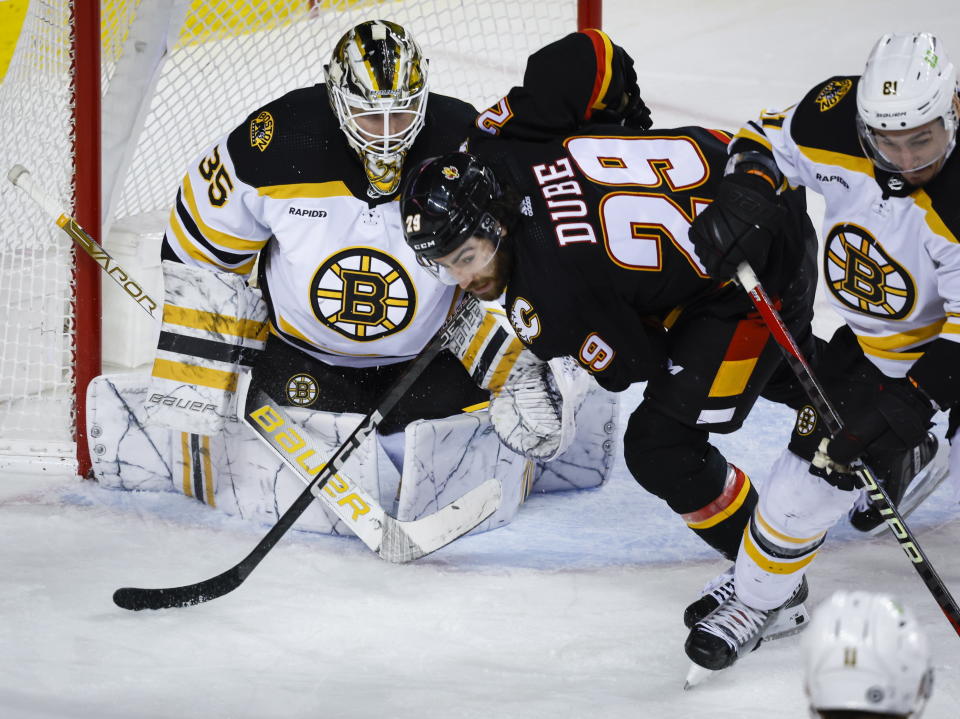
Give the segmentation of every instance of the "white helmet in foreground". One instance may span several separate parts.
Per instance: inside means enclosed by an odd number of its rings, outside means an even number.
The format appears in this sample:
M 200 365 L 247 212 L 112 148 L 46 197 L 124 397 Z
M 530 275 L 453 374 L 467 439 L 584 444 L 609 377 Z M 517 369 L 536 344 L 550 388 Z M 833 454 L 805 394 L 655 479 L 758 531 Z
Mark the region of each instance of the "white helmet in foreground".
M 869 158 L 882 170 L 894 173 L 916 172 L 944 160 L 955 146 L 958 116 L 957 72 L 939 41 L 931 33 L 895 33 L 882 36 L 872 50 L 857 88 L 858 128 L 862 147 Z M 930 129 L 924 136 L 907 132 L 918 128 Z
M 351 147 L 359 154 L 372 189 L 376 195 L 391 195 L 398 189 L 403 162 L 417 135 L 424 125 L 427 101 L 427 62 L 422 56 L 421 50 L 404 28 L 392 22 L 377 20 L 360 23 L 341 37 L 334 50 L 329 64 L 325 66 L 326 84 L 330 102 Z
M 838 591 L 818 608 L 803 640 L 805 663 L 805 685 L 811 716 L 815 718 L 826 716 L 832 710 L 864 712 L 884 716 L 889 715 L 916 718 L 920 716 L 932 689 L 933 673 L 928 642 L 911 612 L 888 596 L 857 591 L 852 592 Z

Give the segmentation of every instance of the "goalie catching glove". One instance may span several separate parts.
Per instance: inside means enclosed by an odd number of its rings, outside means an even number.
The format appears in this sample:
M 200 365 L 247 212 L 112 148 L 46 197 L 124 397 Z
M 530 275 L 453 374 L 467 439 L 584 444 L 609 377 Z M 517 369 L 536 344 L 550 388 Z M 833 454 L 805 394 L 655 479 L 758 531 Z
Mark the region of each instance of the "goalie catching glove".
M 518 454 L 545 461 L 553 460 L 571 444 L 575 434 L 575 411 L 590 385 L 590 376 L 571 358 L 558 358 L 545 363 L 523 346 L 498 305 L 471 298 L 465 300 L 472 304 L 463 315 L 463 319 L 448 348 L 461 362 L 479 386 L 491 392 L 490 413 L 494 428 L 503 443 Z

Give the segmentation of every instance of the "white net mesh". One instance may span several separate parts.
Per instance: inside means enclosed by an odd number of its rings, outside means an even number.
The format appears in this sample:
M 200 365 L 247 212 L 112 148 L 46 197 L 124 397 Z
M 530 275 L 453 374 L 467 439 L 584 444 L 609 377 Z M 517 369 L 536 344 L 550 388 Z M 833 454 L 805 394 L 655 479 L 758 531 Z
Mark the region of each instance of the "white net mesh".
M 495 101 L 520 79 L 529 51 L 576 29 L 576 0 L 556 0 L 523 4 L 509 0 L 409 0 L 401 2 L 352 2 L 341 0 L 312 3 L 295 0 L 269 2 L 231 2 L 220 14 L 192 13 L 182 31 L 158 81 L 140 138 L 116 204 L 116 219 L 169 209 L 171 198 L 189 160 L 207 143 L 239 123 L 253 109 L 284 92 L 323 81 L 323 68 L 338 38 L 352 25 L 371 18 L 389 19 L 402 25 L 413 35 L 430 61 L 431 90 L 470 101 L 480 109 Z
M 240 122 L 251 110 L 286 91 L 323 81 L 323 66 L 340 35 L 359 21 L 380 18 L 398 22 L 409 30 L 430 60 L 431 90 L 468 100 L 482 110 L 519 81 L 529 52 L 577 28 L 577 0 L 546 0 L 537 3 L 512 0 L 226 0 L 215 3 L 193 0 L 105 0 L 101 2 L 104 192 L 105 224 L 154 237 L 162 228 L 186 165 L 200 148 Z M 0 185 L 0 342 L 0 452 L 57 450 L 70 443 L 75 412 L 72 397 L 72 249 L 67 238 L 20 192 L 3 180 Z M 72 211 L 71 159 L 70 3 L 66 0 L 32 0 L 8 73 L 0 89 L 0 172 L 20 162 Z
M 24 22 L 13 59 L 0 90 L 0 173 L 0 277 L 0 453 L 58 454 L 71 451 L 73 418 L 72 371 L 73 331 L 71 307 L 72 289 L 72 247 L 45 215 L 4 177 L 14 163 L 25 163 L 48 190 L 68 203 L 72 193 L 71 127 L 72 117 L 70 18 L 66 3 L 36 3 Z

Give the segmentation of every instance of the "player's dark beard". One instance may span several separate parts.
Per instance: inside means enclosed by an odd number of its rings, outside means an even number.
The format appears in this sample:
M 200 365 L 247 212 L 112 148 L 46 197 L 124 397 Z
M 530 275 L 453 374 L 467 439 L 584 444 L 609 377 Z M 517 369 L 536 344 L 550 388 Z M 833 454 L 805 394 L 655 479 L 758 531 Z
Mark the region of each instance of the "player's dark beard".
M 466 289 L 480 299 L 486 301 L 497 300 L 505 291 L 512 267 L 512 256 L 506 247 L 501 246 L 487 265 L 486 272 L 474 279 Z

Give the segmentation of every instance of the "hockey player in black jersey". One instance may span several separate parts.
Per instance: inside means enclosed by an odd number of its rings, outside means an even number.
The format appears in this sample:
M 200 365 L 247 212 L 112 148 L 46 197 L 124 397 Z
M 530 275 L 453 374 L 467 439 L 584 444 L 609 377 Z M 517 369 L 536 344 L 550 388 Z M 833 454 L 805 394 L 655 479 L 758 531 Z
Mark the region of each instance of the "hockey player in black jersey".
M 803 576 L 833 524 L 852 510 L 851 522 L 864 531 L 882 523 L 880 511 L 870 506 L 847 465 L 864 457 L 904 516 L 928 495 L 946 473 L 938 458 L 918 474 L 939 446 L 930 429 L 935 411 L 955 407 L 960 399 L 960 224 L 960 163 L 955 146 L 960 105 L 956 70 L 941 44 L 929 33 L 885 34 L 874 47 L 862 76 L 835 76 L 814 87 L 798 104 L 782 112 L 763 112 L 758 121 L 747 123 L 730 145 L 730 170 L 712 207 L 694 221 L 692 237 L 707 269 L 716 277 L 731 277 L 740 261 L 763 262 L 767 239 L 741 231 L 764 218 L 758 210 L 771 207 L 782 187 L 804 185 L 825 198 L 823 275 L 832 307 L 845 320 L 821 353 L 817 376 L 845 426 L 832 438 L 814 405 L 802 403 L 788 448 L 776 462 L 741 543 L 735 567 L 688 610 L 688 653 L 695 662 L 712 669 L 722 669 L 756 646 L 766 625 L 791 594 L 804 586 Z M 950 459 L 955 472 L 960 466 L 956 442 Z M 947 436 L 956 432 L 956 409 Z
M 446 281 L 487 299 L 501 297 L 518 337 L 541 358 L 571 356 L 609 390 L 620 391 L 637 382 L 646 382 L 644 398 L 631 417 L 623 439 L 627 468 L 644 488 L 662 498 L 698 536 L 732 561 L 758 497 L 748 477 L 709 442 L 710 434 L 736 431 L 761 393 L 775 396 L 774 374 L 782 370 L 779 349 L 739 288 L 711 277 L 698 259 L 688 235 L 691 221 L 717 196 L 727 159 L 728 134 L 698 127 L 653 130 L 628 55 L 600 31 L 589 30 L 566 37 L 530 57 L 523 84 L 479 116 L 468 152 L 435 157 L 408 175 L 400 205 L 408 241 L 424 263 Z M 803 344 L 810 341 L 813 233 L 799 197 L 787 192 L 753 227 L 768 251 L 760 271 L 770 291 L 783 300 L 785 317 Z

